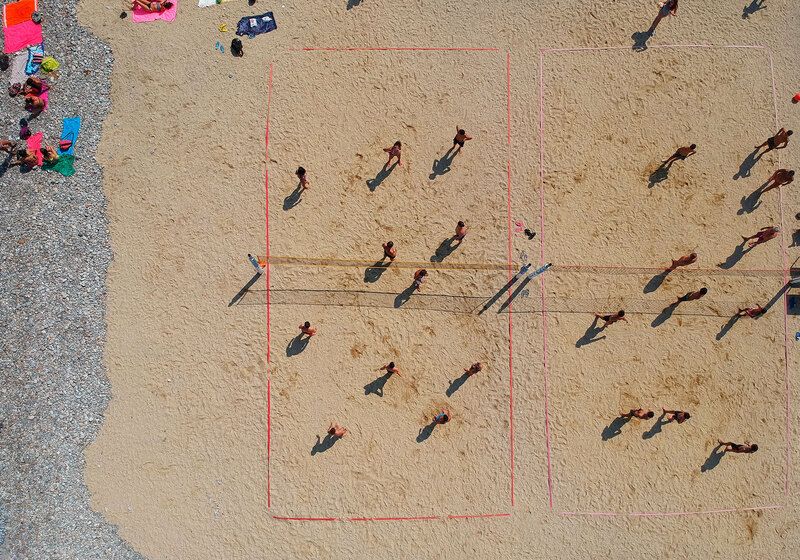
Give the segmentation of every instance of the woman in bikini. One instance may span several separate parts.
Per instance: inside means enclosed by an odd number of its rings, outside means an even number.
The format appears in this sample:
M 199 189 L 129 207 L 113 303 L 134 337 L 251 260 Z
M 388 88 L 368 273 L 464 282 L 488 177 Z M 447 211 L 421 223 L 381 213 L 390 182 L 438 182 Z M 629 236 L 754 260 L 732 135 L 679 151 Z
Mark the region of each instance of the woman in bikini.
M 133 10 L 137 6 L 148 12 L 161 12 L 170 9 L 173 5 L 173 3 L 168 1 L 163 3 L 155 0 L 132 0 L 130 9 Z

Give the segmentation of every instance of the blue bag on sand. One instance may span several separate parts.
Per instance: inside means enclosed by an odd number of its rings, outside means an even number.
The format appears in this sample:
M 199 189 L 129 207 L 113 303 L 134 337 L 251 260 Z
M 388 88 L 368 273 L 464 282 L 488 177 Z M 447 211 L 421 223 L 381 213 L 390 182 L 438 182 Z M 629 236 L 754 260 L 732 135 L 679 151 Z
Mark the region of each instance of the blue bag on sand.
M 262 15 L 245 17 L 240 20 L 237 25 L 236 35 L 242 36 L 246 35 L 251 39 L 259 34 L 269 32 L 278 28 L 272 12 L 268 12 Z

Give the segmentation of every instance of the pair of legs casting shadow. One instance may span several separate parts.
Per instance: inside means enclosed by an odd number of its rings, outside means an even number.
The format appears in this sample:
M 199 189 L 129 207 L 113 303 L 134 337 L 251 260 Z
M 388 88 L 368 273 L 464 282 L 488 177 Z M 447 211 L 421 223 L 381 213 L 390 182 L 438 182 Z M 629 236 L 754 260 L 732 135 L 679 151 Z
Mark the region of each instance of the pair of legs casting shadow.
M 637 52 L 642 52 L 648 48 L 647 42 L 652 36 L 652 34 L 646 31 L 640 31 L 632 34 L 631 38 L 633 41 L 632 49 Z
M 669 177 L 669 171 L 674 160 L 665 160 L 655 171 L 650 174 L 648 181 L 648 188 L 653 188 L 655 185 L 664 181 Z
M 286 348 L 286 353 L 287 357 L 291 357 L 299 354 L 304 351 L 310 341 L 310 337 L 305 336 L 300 332 L 295 338 L 291 339 Z
M 432 167 L 432 171 L 428 178 L 432 180 L 439 176 L 443 175 L 450 171 L 454 157 L 459 153 L 460 148 L 454 149 L 457 146 L 453 145 L 440 159 L 434 160 Z
M 386 261 L 382 259 L 365 269 L 364 278 L 364 283 L 373 283 L 378 281 L 383 273 L 387 270 L 391 263 L 391 261 Z
M 230 307 L 238 303 L 244 296 L 248 291 L 251 286 L 258 280 L 261 275 L 260 273 L 256 273 L 240 290 L 232 299 L 227 306 Z
M 299 182 L 295 188 L 289 195 L 284 198 L 283 205 L 283 210 L 287 211 L 298 205 L 301 201 L 301 197 L 303 189 Z
M 718 267 L 726 270 L 730 269 L 738 263 L 744 255 L 752 249 L 752 247 L 747 247 L 746 244 L 747 242 L 743 240 L 740 244 L 735 247 L 733 252 L 727 257 L 726 261 L 717 265 Z
M 661 433 L 663 427 L 671 422 L 666 420 L 666 413 L 662 412 L 660 416 L 656 419 L 656 423 L 647 431 L 642 434 L 642 439 L 649 439 L 660 433 Z
M 599 319 L 595 316 L 593 321 L 584 334 L 576 343 L 576 347 L 578 348 L 596 341 L 606 338 L 605 336 L 597 336 L 603 331 L 605 327 L 599 327 L 598 324 Z
M 427 440 L 432 434 L 436 426 L 436 422 L 432 420 L 429 424 L 421 428 L 416 438 L 417 443 L 421 443 Z
M 763 9 L 766 9 L 767 7 L 764 3 L 765 0 L 751 0 L 750 4 L 743 8 L 742 19 L 748 19 L 750 16 Z
M 663 309 L 656 318 L 652 321 L 651 326 L 655 328 L 666 322 L 672 315 L 677 308 L 680 303 L 672 303 Z
M 384 387 L 387 382 L 392 374 L 387 372 L 364 386 L 364 391 L 366 395 L 374 394 L 380 397 L 383 397 L 384 391 Z
M 760 206 L 761 202 L 760 198 L 763 193 L 765 188 L 771 183 L 768 180 L 749 195 L 741 198 L 741 208 L 737 211 L 737 215 L 741 215 L 752 212 Z
M 455 379 L 450 381 L 450 384 L 446 391 L 446 396 L 450 397 L 469 379 L 470 375 L 468 372 L 464 372 L 462 375 Z
M 416 289 L 415 285 L 412 282 L 412 284 L 396 296 L 394 303 L 394 308 L 399 308 L 409 300 L 413 294 Z
M 317 440 L 311 450 L 311 454 L 312 456 L 318 453 L 324 452 L 331 448 L 340 438 L 340 437 L 330 434 L 326 434 L 322 440 L 319 435 L 316 436 Z
M 442 262 L 458 248 L 461 242 L 454 236 L 444 239 L 434 253 L 430 258 L 430 262 Z
M 721 460 L 725 455 L 726 451 L 722 450 L 723 446 L 718 443 L 712 450 L 709 456 L 701 467 L 701 472 L 705 472 L 710 470 L 714 468 L 719 464 Z
M 607 441 L 620 434 L 623 427 L 631 420 L 631 416 L 618 416 L 607 426 L 603 430 L 601 434 L 603 441 Z
M 760 153 L 760 148 L 756 148 L 747 156 L 740 165 L 740 167 L 736 174 L 734 174 L 733 179 L 736 180 L 742 178 L 749 177 L 754 166 L 763 155 L 768 152 L 768 150 Z
M 659 288 L 662 284 L 666 278 L 673 269 L 666 269 L 660 273 L 653 276 L 643 289 L 643 293 L 649 293 L 653 292 Z
M 370 190 L 370 191 L 374 192 L 381 184 L 391 173 L 398 164 L 396 160 L 389 168 L 388 161 L 376 175 L 373 179 L 367 180 L 366 183 Z

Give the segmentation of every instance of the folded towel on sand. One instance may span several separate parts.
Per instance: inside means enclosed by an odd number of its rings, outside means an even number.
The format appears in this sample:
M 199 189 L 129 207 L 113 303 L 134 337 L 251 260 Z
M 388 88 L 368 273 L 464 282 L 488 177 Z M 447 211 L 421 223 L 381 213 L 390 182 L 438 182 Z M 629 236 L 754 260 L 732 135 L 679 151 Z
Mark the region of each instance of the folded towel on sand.
M 27 58 L 27 52 L 21 51 L 14 54 L 11 65 L 9 79 L 10 84 L 14 84 L 16 83 L 23 84 L 26 80 L 25 70 Z
M 206 7 L 216 5 L 221 3 L 225 3 L 232 0 L 223 0 L 219 1 L 215 0 L 199 0 L 198 5 L 200 7 Z
M 44 55 L 44 47 L 42 43 L 28 48 L 28 52 L 27 63 L 25 69 L 25 73 L 28 75 L 32 75 L 39 71 Z
M 28 149 L 36 152 L 37 156 L 37 165 L 41 166 L 43 161 L 43 157 L 40 151 L 42 143 L 43 137 L 43 132 L 39 132 L 34 134 L 27 139 L 27 145 Z
M 75 145 L 79 133 L 81 121 L 80 117 L 64 118 L 63 121 L 63 126 L 60 141 L 66 140 L 72 142 L 68 150 L 62 150 L 59 146 L 56 152 L 60 155 L 74 155 Z
M 6 27 L 3 29 L 5 37 L 4 50 L 5 53 L 12 53 L 29 46 L 43 43 L 42 28 L 40 24 L 36 24 L 31 21 L 27 21 Z
M 7 27 L 21 23 L 31 21 L 31 14 L 38 9 L 38 0 L 19 0 L 18 2 L 7 4 L 3 6 L 3 27 Z
M 247 35 L 250 39 L 259 34 L 269 32 L 276 29 L 277 25 L 272 12 L 269 12 L 256 16 L 245 17 L 240 19 L 237 25 L 236 35 L 242 36 Z
M 71 176 L 75 174 L 74 163 L 74 156 L 64 154 L 66 155 L 61 155 L 57 161 L 53 163 L 42 163 L 42 169 L 46 171 L 54 171 L 60 173 L 65 176 Z
M 132 16 L 133 22 L 137 23 L 148 22 L 158 20 L 163 20 L 169 22 L 174 21 L 177 12 L 178 0 L 169 0 L 173 3 L 172 7 L 161 12 L 149 12 L 138 5 L 134 8 Z M 163 0 L 162 3 L 167 1 L 167 0 Z

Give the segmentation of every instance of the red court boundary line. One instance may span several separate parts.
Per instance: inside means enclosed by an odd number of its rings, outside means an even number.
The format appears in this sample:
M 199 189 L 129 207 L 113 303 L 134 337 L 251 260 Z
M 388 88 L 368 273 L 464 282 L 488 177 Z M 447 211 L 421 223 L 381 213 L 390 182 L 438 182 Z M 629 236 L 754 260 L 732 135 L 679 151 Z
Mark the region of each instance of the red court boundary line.
M 272 516 L 273 519 L 288 521 L 346 521 L 350 522 L 373 521 L 435 520 L 444 519 L 472 519 L 502 517 L 510 517 L 511 513 L 491 514 L 402 517 L 352 517 L 348 518 L 330 517 L 300 517 Z M 511 281 L 513 264 L 512 255 L 511 212 L 511 163 L 510 159 L 511 127 L 510 52 L 506 52 L 506 88 L 507 98 L 506 102 L 507 124 L 507 222 L 508 244 L 508 276 Z M 267 478 L 268 510 L 271 506 L 271 477 L 270 470 L 271 448 L 271 392 L 270 357 L 270 268 L 268 263 L 266 268 L 267 328 L 267 454 L 268 471 Z M 514 505 L 514 448 L 513 415 L 513 353 L 511 304 L 509 304 L 509 380 L 510 392 L 509 396 L 510 434 L 510 495 L 512 508 Z M 297 52 L 328 51 L 463 51 L 499 52 L 499 48 L 454 48 L 388 47 L 305 48 L 288 50 Z M 269 186 L 268 170 L 269 158 L 269 130 L 273 72 L 273 64 L 270 62 L 269 71 L 267 112 L 267 119 L 265 137 L 267 169 L 265 173 L 266 207 L 266 231 L 267 259 L 269 259 Z
M 614 50 L 632 50 L 629 46 L 619 47 L 592 47 L 540 49 L 539 56 L 540 125 L 539 130 L 540 156 L 540 234 L 541 263 L 544 262 L 544 59 L 545 53 Z M 547 328 L 544 278 L 539 282 L 542 288 L 543 354 L 545 418 L 545 431 L 548 465 L 548 486 L 551 512 L 553 508 L 553 493 L 551 459 L 551 442 L 548 411 L 548 393 L 549 379 L 547 357 Z M 613 517 L 617 516 L 640 517 L 663 517 L 712 514 L 773 509 L 781 509 L 782 505 L 686 512 L 556 512 L 562 516 L 592 516 Z M 786 402 L 786 459 L 784 489 L 784 495 L 788 496 L 791 464 L 791 427 L 790 388 L 788 357 L 788 303 L 784 294 L 784 351 Z M 773 98 L 773 104 L 776 130 L 779 122 L 777 103 L 777 93 L 772 52 L 769 48 L 761 45 L 745 45 L 672 44 L 651 46 L 647 48 L 679 48 L 762 49 L 766 51 L 769 59 Z M 789 269 L 785 243 L 785 234 L 782 190 L 779 188 L 779 208 L 781 224 L 781 247 L 783 268 L 779 270 L 774 269 L 754 270 L 748 272 L 782 272 L 785 286 L 789 278 Z M 618 269 L 635 268 L 631 267 L 602 266 L 593 268 Z M 584 267 L 578 265 L 570 268 L 579 269 Z M 780 166 L 780 153 L 778 153 L 778 161 Z
M 266 294 L 266 320 L 267 342 L 267 432 L 267 489 L 268 509 L 271 509 L 271 372 L 270 368 L 271 356 L 270 309 L 270 267 L 269 258 L 270 254 L 269 229 L 269 139 L 271 101 L 273 74 L 273 64 L 270 63 L 269 68 L 267 100 L 267 114 L 265 134 L 265 218 L 266 230 L 265 236 L 267 264 L 265 268 Z

